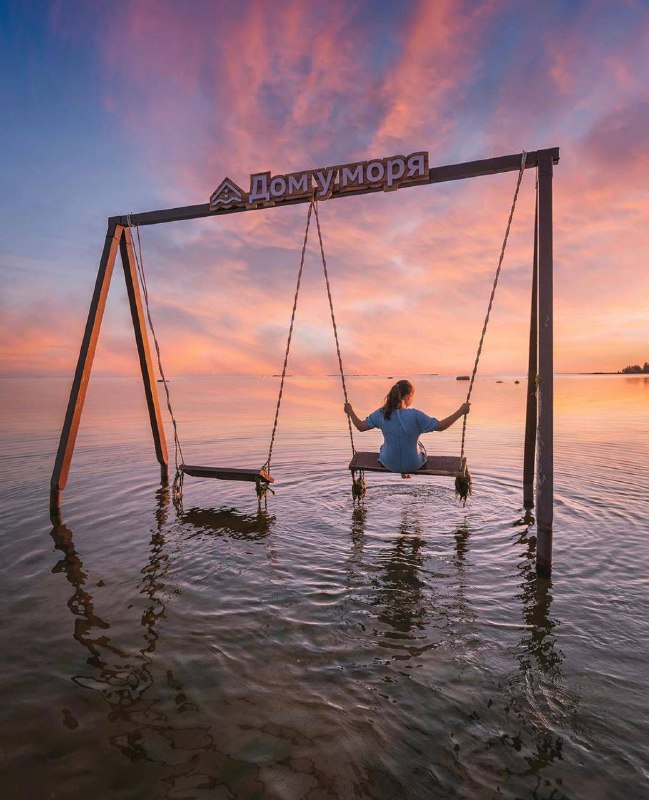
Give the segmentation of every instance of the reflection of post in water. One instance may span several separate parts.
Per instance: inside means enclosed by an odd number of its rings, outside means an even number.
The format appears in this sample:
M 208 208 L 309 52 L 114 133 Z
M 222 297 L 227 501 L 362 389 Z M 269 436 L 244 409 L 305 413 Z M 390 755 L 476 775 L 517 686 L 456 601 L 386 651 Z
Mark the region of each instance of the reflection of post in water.
M 526 628 L 517 651 L 517 659 L 522 670 L 526 672 L 531 669 L 537 668 L 548 677 L 560 677 L 559 666 L 563 660 L 563 654 L 558 647 L 555 633 L 556 623 L 550 615 L 552 600 L 552 580 L 536 576 L 535 568 L 535 553 L 536 541 L 535 537 L 522 537 L 528 548 L 523 554 L 518 567 L 521 580 L 521 592 L 518 596 L 522 602 L 522 613 Z
M 557 624 L 550 614 L 552 602 L 551 580 L 536 575 L 535 562 L 536 537 L 528 537 L 526 529 L 518 541 L 526 546 L 518 566 L 521 592 L 517 596 L 522 602 L 524 630 L 514 655 L 519 667 L 518 675 L 509 680 L 506 685 L 508 697 L 504 712 L 513 716 L 514 734 L 501 736 L 503 742 L 526 754 L 520 775 L 536 777 L 538 789 L 542 784 L 550 786 L 549 777 L 542 772 L 562 757 L 563 737 L 555 732 L 563 725 L 572 723 L 579 699 L 563 685 L 560 666 L 564 656 L 557 645 L 556 629 Z M 554 786 L 551 795 L 564 796 L 559 786 Z
M 74 547 L 72 533 L 68 527 L 61 522 L 55 525 L 51 533 L 56 549 L 64 553 L 64 557 L 53 566 L 52 573 L 64 572 L 68 581 L 73 586 L 74 591 L 67 603 L 69 609 L 76 618 L 74 632 L 74 638 L 81 642 L 89 651 L 91 655 L 89 662 L 95 666 L 102 666 L 101 654 L 105 649 L 122 658 L 124 653 L 109 644 L 109 640 L 105 637 L 92 638 L 95 629 L 105 630 L 111 626 L 95 613 L 93 599 L 91 595 L 85 588 L 87 576 L 82 563 Z
M 357 579 L 360 575 L 360 569 L 362 562 L 366 530 L 367 514 L 367 510 L 361 499 L 359 502 L 354 502 L 352 511 L 350 531 L 351 537 L 351 551 L 345 565 L 347 587 L 348 591 L 354 591 L 357 587 Z
M 110 738 L 110 742 L 132 761 L 150 760 L 169 767 L 172 773 L 164 780 L 175 781 L 175 775 L 186 777 L 193 761 L 200 754 L 214 750 L 213 738 L 207 727 L 189 727 L 189 713 L 195 708 L 187 700 L 181 684 L 171 670 L 166 671 L 165 679 L 156 686 L 151 667 L 159 635 L 155 628 L 165 615 L 166 599 L 171 592 L 165 580 L 170 563 L 165 551 L 165 538 L 162 526 L 168 517 L 169 491 L 164 486 L 157 492 L 156 526 L 152 533 L 148 563 L 141 571 L 142 577 L 138 587 L 149 602 L 141 614 L 140 623 L 144 630 L 144 646 L 136 652 L 128 652 L 112 643 L 108 634 L 111 624 L 95 613 L 93 597 L 88 590 L 88 577 L 74 545 L 72 532 L 60 519 L 55 521 L 51 533 L 56 549 L 63 553 L 63 558 L 53 567 L 53 572 L 63 572 L 74 591 L 67 605 L 75 618 L 74 637 L 91 654 L 87 662 L 93 669 L 93 674 L 76 676 L 71 679 L 78 685 L 98 692 L 109 705 L 108 719 L 112 722 L 119 722 L 122 732 L 126 723 L 126 732 Z M 175 723 L 170 713 L 165 710 L 164 696 L 171 690 L 174 699 L 166 701 L 173 713 L 183 714 L 181 722 Z M 187 752 L 187 760 L 178 757 L 178 748 Z M 66 719 L 75 721 L 67 711 Z M 168 749 L 168 760 L 163 756 Z
M 467 595 L 466 586 L 467 557 L 470 551 L 470 531 L 469 524 L 465 521 L 456 528 L 454 536 L 455 542 L 455 552 L 453 562 L 456 569 L 455 578 L 456 583 L 455 602 L 455 611 L 454 615 L 459 622 L 466 623 L 472 623 L 476 618 Z
M 459 570 L 464 568 L 465 564 L 465 559 L 469 552 L 469 537 L 470 531 L 467 522 L 465 521 L 455 530 L 455 557 L 454 562 Z
M 351 561 L 354 563 L 359 563 L 362 557 L 365 538 L 365 533 L 367 517 L 367 510 L 362 501 L 354 504 L 352 512 L 351 530 L 352 548 Z

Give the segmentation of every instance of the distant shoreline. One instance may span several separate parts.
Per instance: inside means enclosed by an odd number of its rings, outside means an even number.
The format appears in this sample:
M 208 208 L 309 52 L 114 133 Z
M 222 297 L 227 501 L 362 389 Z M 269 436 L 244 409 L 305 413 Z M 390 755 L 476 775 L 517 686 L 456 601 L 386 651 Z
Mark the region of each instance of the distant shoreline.
M 178 374 L 167 378 L 167 383 L 174 379 L 188 378 L 195 379 L 212 379 L 249 378 L 276 379 L 282 378 L 280 374 L 221 374 L 213 373 L 211 374 Z M 649 373 L 640 372 L 626 373 L 622 371 L 590 371 L 578 372 L 574 371 L 558 372 L 552 373 L 556 376 L 608 376 L 615 375 L 627 377 L 649 377 Z M 0 379 L 69 379 L 71 374 L 12 374 L 0 375 Z M 480 379 L 499 378 L 517 378 L 523 380 L 527 378 L 527 372 L 509 372 L 479 373 L 476 377 Z M 345 378 L 375 378 L 387 380 L 392 380 L 396 376 L 373 373 L 345 373 Z M 341 375 L 334 373 L 316 375 L 310 374 L 287 374 L 285 378 L 339 379 Z M 137 374 L 126 375 L 97 373 L 92 379 L 134 379 L 141 380 L 141 376 Z M 454 378 L 458 376 L 454 373 L 410 373 L 410 377 L 416 379 L 429 377 Z M 156 379 L 157 382 L 162 383 L 162 379 Z

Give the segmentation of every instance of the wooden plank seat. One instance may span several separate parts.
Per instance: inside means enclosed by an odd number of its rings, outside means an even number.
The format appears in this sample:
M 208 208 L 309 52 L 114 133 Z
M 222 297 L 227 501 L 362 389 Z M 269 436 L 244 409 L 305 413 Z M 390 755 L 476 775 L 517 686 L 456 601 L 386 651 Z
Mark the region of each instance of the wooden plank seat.
M 458 456 L 428 456 L 426 463 L 417 471 L 409 474 L 416 475 L 429 475 L 455 477 L 463 473 L 467 460 Z M 378 460 L 378 453 L 372 452 L 356 452 L 349 464 L 350 471 L 389 472 Z
M 221 467 L 201 466 L 181 464 L 178 469 L 184 474 L 195 477 L 209 478 L 236 481 L 247 481 L 254 482 L 259 479 L 267 483 L 274 483 L 274 478 L 261 469 L 249 469 L 226 467 Z

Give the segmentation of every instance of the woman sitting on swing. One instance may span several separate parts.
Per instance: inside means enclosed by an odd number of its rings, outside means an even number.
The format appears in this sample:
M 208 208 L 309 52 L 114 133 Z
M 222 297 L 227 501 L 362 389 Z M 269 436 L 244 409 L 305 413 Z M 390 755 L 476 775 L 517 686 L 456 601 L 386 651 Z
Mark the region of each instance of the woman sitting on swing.
M 370 414 L 363 420 L 356 415 L 350 403 L 345 403 L 344 410 L 356 428 L 361 432 L 376 428 L 382 431 L 384 440 L 379 452 L 379 461 L 387 469 L 393 472 L 400 472 L 403 478 L 410 478 L 410 473 L 418 471 L 426 462 L 427 458 L 426 450 L 419 440 L 419 434 L 445 430 L 470 411 L 470 403 L 465 403 L 449 416 L 441 420 L 429 416 L 419 410 L 410 408 L 414 395 L 414 386 L 409 380 L 400 380 L 390 390 L 383 406 Z

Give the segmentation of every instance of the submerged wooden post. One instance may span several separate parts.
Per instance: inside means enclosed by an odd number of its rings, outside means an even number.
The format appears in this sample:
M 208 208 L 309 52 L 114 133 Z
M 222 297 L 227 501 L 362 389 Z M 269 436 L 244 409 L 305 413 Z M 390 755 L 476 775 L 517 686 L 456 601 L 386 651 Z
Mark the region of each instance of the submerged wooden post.
M 527 396 L 524 450 L 523 483 L 523 504 L 528 515 L 534 507 L 534 476 L 536 451 L 537 419 L 538 323 L 538 187 L 537 185 L 535 215 L 531 304 L 528 371 L 527 380 Z
M 124 230 L 120 224 L 109 223 L 94 290 L 73 382 L 50 485 L 50 510 L 55 513 L 60 512 L 61 494 L 66 484 L 91 370 L 117 252 Z
M 161 480 L 166 481 L 168 477 L 168 460 L 166 440 L 160 411 L 154 371 L 146 327 L 146 322 L 143 310 L 131 230 L 126 227 L 120 243 L 120 249 L 137 348 L 152 432 L 154 441 L 156 456 L 161 468 Z
M 538 403 L 537 510 L 537 554 L 536 569 L 538 576 L 549 577 L 551 573 L 552 563 L 553 487 L 553 241 L 552 218 L 552 193 L 553 159 L 550 151 L 540 151 L 538 162 L 538 291 L 539 332 L 538 349 L 539 370 Z

